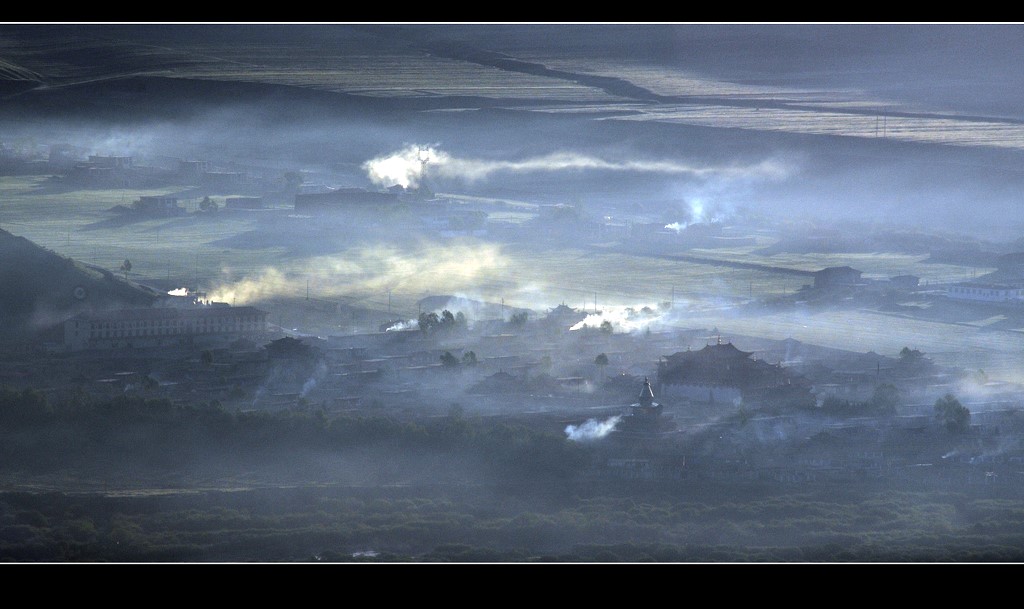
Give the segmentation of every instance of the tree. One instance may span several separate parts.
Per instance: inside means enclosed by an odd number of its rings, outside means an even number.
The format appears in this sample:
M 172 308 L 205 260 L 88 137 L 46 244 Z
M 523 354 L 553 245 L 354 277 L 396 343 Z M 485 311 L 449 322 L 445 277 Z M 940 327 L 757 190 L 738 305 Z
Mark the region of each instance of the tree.
M 476 366 L 478 362 L 477 357 L 474 351 L 467 351 L 462 358 L 462 364 L 468 367 Z
M 937 419 L 952 433 L 964 433 L 969 427 L 970 415 L 970 411 L 960 403 L 958 399 L 950 393 L 948 393 L 936 401 L 934 407 Z
M 895 415 L 897 408 L 900 404 L 901 400 L 898 389 L 893 385 L 888 383 L 884 383 L 877 386 L 867 404 L 874 413 L 882 415 Z
M 524 326 L 528 319 L 528 314 L 525 310 L 511 315 L 509 322 L 512 326 L 519 328 Z
M 143 389 L 147 391 L 153 391 L 159 388 L 159 383 L 156 379 L 148 375 L 142 376 L 141 382 Z
M 420 313 L 418 320 L 419 329 L 425 334 L 431 333 L 439 324 L 440 320 L 437 314 L 433 312 L 429 313 Z
M 600 325 L 600 332 L 607 334 L 612 334 L 614 330 L 612 325 L 610 321 L 604 320 Z
M 931 360 L 925 357 L 925 354 L 920 350 L 904 347 L 899 354 L 899 358 L 895 368 L 905 375 L 917 375 L 926 374 L 933 366 Z
M 124 274 L 126 282 L 128 279 L 128 275 L 132 269 L 132 264 L 129 259 L 125 259 L 120 268 L 120 269 Z
M 205 196 L 202 200 L 199 205 L 200 210 L 207 212 L 213 212 L 217 211 L 218 207 L 217 203 L 212 200 L 209 196 Z
M 440 361 L 443 366 L 450 369 L 459 367 L 459 359 L 450 352 L 446 350 L 440 357 Z
M 900 356 L 901 360 L 906 361 L 914 361 L 923 358 L 924 353 L 919 350 L 915 349 L 911 349 L 905 346 L 900 352 Z
M 468 322 L 466 316 L 461 312 L 454 316 L 450 310 L 443 310 L 440 316 L 436 313 L 420 313 L 418 320 L 420 330 L 425 334 L 430 334 L 435 332 L 452 333 L 456 331 L 465 331 L 468 327 Z
M 603 380 L 605 368 L 608 366 L 609 362 L 607 355 L 604 353 L 599 353 L 595 358 L 594 363 L 599 367 L 601 380 Z
M 454 315 L 448 310 L 446 309 L 442 311 L 440 319 L 440 328 L 449 331 L 455 328 L 456 322 Z
M 552 360 L 550 355 L 544 355 L 540 361 L 540 368 L 543 373 L 549 373 L 552 368 L 553 364 Z

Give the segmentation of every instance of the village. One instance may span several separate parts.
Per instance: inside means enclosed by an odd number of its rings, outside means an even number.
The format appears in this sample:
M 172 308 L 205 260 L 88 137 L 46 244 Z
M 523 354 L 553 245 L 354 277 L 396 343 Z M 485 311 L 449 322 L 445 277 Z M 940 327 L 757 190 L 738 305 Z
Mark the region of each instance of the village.
M 102 279 L 70 280 L 62 321 L 32 334 L 9 333 L 0 363 L 0 383 L 9 388 L 39 390 L 54 402 L 131 396 L 182 405 L 213 404 L 228 411 L 321 412 L 326 416 L 382 416 L 415 421 L 463 413 L 467 416 L 515 420 L 546 432 L 567 433 L 570 440 L 591 443 L 599 455 L 590 476 L 675 481 L 699 477 L 805 483 L 821 479 L 937 477 L 989 485 L 1016 481 L 1024 452 L 1018 438 L 1007 451 L 1006 432 L 1015 428 L 1024 387 L 985 378 L 983 372 L 939 365 L 910 344 L 895 353 L 858 352 L 685 325 L 686 315 L 673 301 L 625 310 L 628 327 L 603 321 L 598 304 L 532 309 L 450 295 L 432 294 L 416 302 L 418 318 L 396 318 L 390 307 L 354 309 L 305 294 L 277 301 L 274 310 L 210 300 L 197 275 L 191 287 L 178 287 L 178 280 L 139 276 L 128 282 L 130 266 L 113 269 L 84 265 Z M 847 265 L 813 271 L 710 259 L 677 251 L 753 241 L 744 231 L 720 222 L 695 222 L 683 228 L 611 217 L 594 222 L 566 204 L 531 206 L 436 195 L 425 188 L 381 190 L 311 186 L 299 171 L 276 172 L 196 160 L 152 159 L 145 165 L 130 157 L 94 155 L 67 145 L 52 145 L 46 158 L 3 147 L 6 172 L 52 172 L 51 184 L 85 188 L 191 184 L 181 195 L 147 195 L 112 212 L 126 222 L 217 213 L 260 214 L 271 223 L 289 222 L 314 226 L 380 222 L 447 238 L 468 234 L 498 240 L 618 242 L 618 250 L 691 264 L 723 265 L 798 277 L 806 284 L 790 293 L 736 300 L 741 312 L 867 306 L 899 310 L 905 300 L 927 301 L 935 308 L 973 306 L 1014 313 L 1024 307 L 1018 255 L 1005 255 L 995 263 L 1005 283 L 967 281 L 929 285 L 913 274 L 871 279 Z M 959 435 L 946 435 L 932 408 L 942 395 L 963 395 L 973 416 Z M 59 258 L 7 235 L 6 244 L 42 257 Z M 493 221 L 511 211 L 534 220 Z M 105 293 L 128 289 L 130 297 Z

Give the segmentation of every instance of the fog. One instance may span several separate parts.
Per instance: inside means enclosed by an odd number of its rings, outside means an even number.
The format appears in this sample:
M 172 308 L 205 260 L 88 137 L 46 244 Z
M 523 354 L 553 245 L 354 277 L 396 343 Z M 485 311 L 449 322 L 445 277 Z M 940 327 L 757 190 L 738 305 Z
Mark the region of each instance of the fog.
M 1024 28 L 1016 25 L 500 25 L 7 25 L 0 28 L 0 558 L 16 561 L 495 561 L 807 561 L 1019 561 L 1019 471 L 1023 462 L 1024 188 L 1020 66 Z

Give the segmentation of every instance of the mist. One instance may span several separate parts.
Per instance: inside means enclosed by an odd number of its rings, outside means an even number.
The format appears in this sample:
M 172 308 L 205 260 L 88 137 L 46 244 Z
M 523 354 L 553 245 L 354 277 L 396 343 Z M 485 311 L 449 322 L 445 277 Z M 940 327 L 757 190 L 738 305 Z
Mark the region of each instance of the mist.
M 1024 188 L 1020 61 L 1024 28 L 1016 25 L 386 24 L 0 25 L 0 461 L 0 560 L 31 562 L 679 562 L 1020 561 L 1024 554 L 1015 523 L 1024 498 L 1016 482 L 1024 458 L 1024 367 L 1019 358 L 1024 317 Z

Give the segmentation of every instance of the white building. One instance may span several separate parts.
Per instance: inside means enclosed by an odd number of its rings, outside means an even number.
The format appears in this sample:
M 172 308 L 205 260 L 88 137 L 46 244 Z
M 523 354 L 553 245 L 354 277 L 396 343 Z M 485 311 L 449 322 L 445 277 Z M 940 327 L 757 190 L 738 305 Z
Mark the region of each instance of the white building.
M 977 283 L 962 283 L 948 287 L 947 296 L 954 299 L 988 302 L 999 302 L 1020 301 L 1024 296 L 1024 288 L 1014 286 Z
M 192 308 L 141 308 L 82 313 L 64 322 L 64 345 L 67 350 L 74 351 L 89 349 L 111 349 L 141 347 L 166 347 L 191 345 L 197 342 L 207 342 L 219 340 L 233 340 L 244 337 L 255 337 L 265 332 L 267 313 L 252 307 L 199 306 Z

